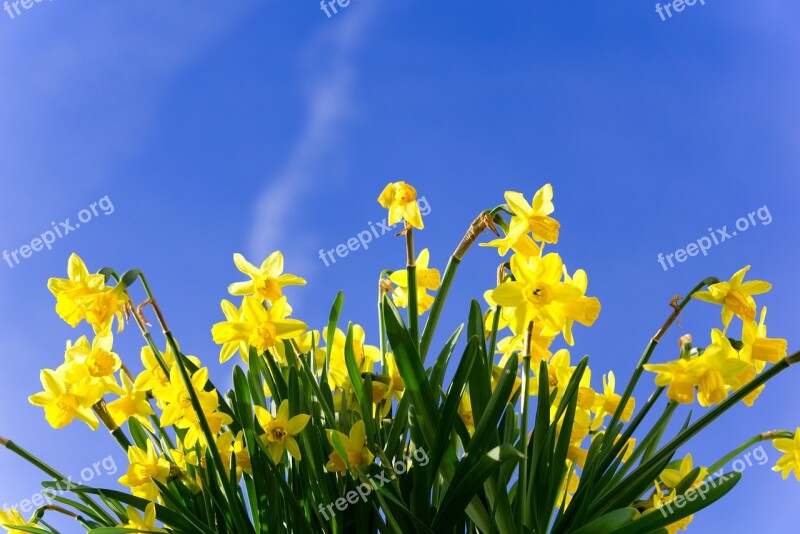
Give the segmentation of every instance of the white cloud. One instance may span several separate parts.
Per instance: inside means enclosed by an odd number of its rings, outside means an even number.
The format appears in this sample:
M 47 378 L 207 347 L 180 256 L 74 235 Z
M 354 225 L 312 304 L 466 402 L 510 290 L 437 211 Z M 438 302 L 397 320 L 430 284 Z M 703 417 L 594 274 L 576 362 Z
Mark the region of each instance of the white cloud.
M 352 95 L 356 72 L 354 56 L 363 37 L 364 30 L 375 12 L 374 4 L 365 3 L 341 12 L 313 37 L 308 48 L 305 67 L 308 74 L 304 84 L 308 97 L 308 115 L 302 132 L 279 172 L 270 179 L 255 203 L 252 228 L 250 233 L 249 253 L 254 258 L 266 257 L 272 250 L 308 249 L 312 236 L 299 236 L 294 228 L 290 239 L 288 225 L 292 213 L 299 213 L 303 208 L 304 196 L 310 194 L 311 185 L 329 180 L 330 161 L 336 159 L 336 151 L 342 148 L 340 132 L 353 112 Z M 294 271 L 307 274 L 312 264 L 297 254 L 291 260 Z

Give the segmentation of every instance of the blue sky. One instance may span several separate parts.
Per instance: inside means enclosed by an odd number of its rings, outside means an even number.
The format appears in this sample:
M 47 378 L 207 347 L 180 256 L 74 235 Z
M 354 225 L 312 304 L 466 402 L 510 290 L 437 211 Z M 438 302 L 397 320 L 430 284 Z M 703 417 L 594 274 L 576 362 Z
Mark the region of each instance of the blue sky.
M 218 384 L 226 384 L 233 364 L 220 366 L 210 332 L 229 283 L 241 278 L 230 257 L 239 250 L 257 263 L 273 249 L 283 250 L 289 271 L 310 279 L 307 287 L 290 292 L 296 316 L 321 327 L 337 290 L 346 290 L 346 317 L 367 327 L 369 340 L 376 341 L 374 307 L 377 272 L 404 265 L 402 242 L 386 235 L 327 268 L 317 254 L 344 242 L 386 215 L 375 200 L 386 182 L 403 179 L 415 185 L 432 207 L 418 245 L 431 248 L 432 264 L 441 269 L 474 215 L 501 202 L 504 189 L 532 195 L 543 183 L 552 182 L 562 233 L 558 248 L 570 269 L 584 267 L 604 310 L 594 328 L 577 330 L 574 359 L 589 353 L 596 378 L 611 368 L 624 379 L 668 312 L 667 301 L 709 274 L 726 278 L 744 264 L 753 264 L 753 276 L 771 281 L 775 290 L 758 301 L 769 306 L 770 333 L 800 345 L 796 331 L 798 194 L 799 42 L 794 26 L 800 7 L 789 1 L 706 0 L 662 22 L 651 2 L 571 2 L 356 0 L 329 19 L 315 2 L 246 1 L 233 3 L 194 2 L 190 10 L 177 5 L 74 3 L 41 2 L 12 19 L 0 11 L 0 249 L 15 250 L 50 228 L 107 195 L 114 207 L 13 268 L 0 262 L 0 342 L 5 356 L 0 381 L 0 435 L 20 442 L 74 476 L 112 452 L 123 470 L 123 459 L 108 436 L 77 425 L 55 432 L 25 398 L 39 390 L 38 369 L 59 365 L 65 340 L 79 336 L 55 316 L 45 280 L 64 275 L 68 254 L 78 252 L 92 268 L 145 269 L 182 347 L 208 364 Z M 752 466 L 732 495 L 694 520 L 695 532 L 785 531 L 797 523 L 800 485 L 768 470 L 779 454 L 768 446 L 769 464 Z M 737 408 L 687 448 L 706 465 L 759 431 L 800 426 L 796 386 L 800 370 L 789 371 L 770 384 L 753 409 Z M 467 255 L 442 322 L 442 338 L 465 319 L 468 302 L 493 284 L 496 254 L 477 247 Z M 682 247 L 766 205 L 772 218 L 665 272 L 656 258 Z M 38 473 L 8 454 L 0 454 L 0 505 L 28 498 L 37 490 Z M 716 307 L 694 304 L 654 357 L 659 362 L 673 357 L 677 336 L 688 331 L 704 342 L 719 316 Z M 135 367 L 141 342 L 133 326 L 116 341 L 118 352 Z M 643 399 L 652 387 L 649 378 L 637 394 Z

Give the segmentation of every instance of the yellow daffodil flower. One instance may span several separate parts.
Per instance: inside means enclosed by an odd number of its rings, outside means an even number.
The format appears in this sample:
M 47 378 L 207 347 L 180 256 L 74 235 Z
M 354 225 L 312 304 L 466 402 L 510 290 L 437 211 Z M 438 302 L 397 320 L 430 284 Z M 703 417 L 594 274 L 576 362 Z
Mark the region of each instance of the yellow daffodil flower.
M 366 431 L 364 421 L 360 420 L 352 426 L 349 436 L 337 431 L 332 430 L 328 430 L 328 439 L 331 445 L 334 449 L 329 456 L 329 461 L 324 468 L 330 472 L 337 472 L 343 476 L 347 475 L 347 465 L 351 467 L 359 466 L 368 467 L 372 462 L 374 457 L 367 447 Z M 334 444 L 334 436 L 336 436 L 344 448 L 347 456 L 347 464 L 344 461 L 337 450 Z
M 165 485 L 170 472 L 170 465 L 168 461 L 159 457 L 152 443 L 148 441 L 146 451 L 132 445 L 128 450 L 128 459 L 130 464 L 125 475 L 118 480 L 120 484 L 131 489 L 132 495 L 154 502 L 159 498 L 160 492 L 158 487 L 154 482 L 155 480 Z
M 120 426 L 130 418 L 134 418 L 141 424 L 152 432 L 155 431 L 148 417 L 154 415 L 154 411 L 147 399 L 147 392 L 142 390 L 137 390 L 131 380 L 126 373 L 121 372 L 120 376 L 123 388 L 123 392 L 120 398 L 109 403 L 107 407 L 109 413 L 117 426 Z
M 423 229 L 424 227 L 420 210 L 417 200 L 417 193 L 415 189 L 403 181 L 388 184 L 378 198 L 378 202 L 385 208 L 389 209 L 388 224 L 390 226 L 404 220 L 414 228 Z
M 168 367 L 168 372 L 164 372 L 150 346 L 144 346 L 141 350 L 140 357 L 145 370 L 138 375 L 135 381 L 134 386 L 135 390 L 148 392 L 160 387 L 168 387 L 170 383 L 169 371 L 176 365 L 176 360 L 174 355 L 170 346 L 167 346 L 166 350 L 160 352 L 163 360 Z M 197 357 L 188 355 L 186 358 L 199 368 L 200 366 L 200 361 Z
M 284 265 L 284 257 L 280 251 L 276 251 L 264 260 L 259 268 L 250 263 L 239 253 L 234 254 L 234 262 L 237 268 L 243 273 L 251 277 L 251 281 L 237 282 L 230 285 L 228 290 L 231 295 L 244 296 L 255 296 L 264 301 L 274 303 L 283 296 L 282 288 L 288 285 L 306 285 L 306 280 L 297 276 L 283 273 Z
M 101 337 L 95 337 L 91 345 L 85 335 L 79 338 L 74 344 L 68 341 L 65 356 L 65 362 L 62 368 L 65 380 L 73 384 L 85 382 L 98 385 L 104 393 L 112 392 L 116 394 L 123 394 L 122 390 L 117 383 L 114 374 L 121 368 L 122 363 L 118 355 L 112 351 L 113 338 L 109 335 Z
M 595 297 L 585 297 L 588 285 L 588 278 L 586 272 L 581 269 L 577 270 L 571 278 L 564 266 L 564 279 L 565 283 L 573 285 L 581 291 L 580 296 L 574 300 L 566 303 L 562 306 L 565 318 L 563 327 L 561 331 L 567 344 L 571 346 L 574 345 L 572 330 L 573 323 L 577 322 L 582 325 L 588 327 L 592 326 L 598 317 L 601 309 L 600 301 Z
M 185 447 L 193 449 L 198 442 L 203 446 L 207 446 L 207 441 L 204 434 L 197 414 L 193 413 L 175 422 L 175 427 L 186 431 L 183 439 Z M 234 421 L 229 415 L 215 410 L 204 414 L 212 434 L 216 435 L 220 434 L 222 427 L 230 424 Z
M 461 419 L 470 435 L 474 434 L 475 426 L 474 417 L 471 404 L 471 398 L 469 394 L 465 392 L 459 401 L 458 412 Z
M 739 386 L 738 376 L 749 368 L 747 363 L 739 359 L 737 351 L 733 348 L 727 337 L 719 329 L 713 329 L 711 334 L 712 342 L 700 356 L 691 360 L 689 367 L 690 373 L 697 377 L 698 391 L 698 400 L 701 406 L 707 407 L 718 403 L 726 398 L 730 389 Z
M 421 315 L 427 311 L 432 305 L 434 300 L 433 296 L 428 294 L 427 290 L 437 290 L 441 282 L 440 274 L 438 270 L 428 268 L 429 260 L 429 251 L 427 248 L 422 250 L 416 260 L 416 269 L 418 304 L 418 313 Z M 390 280 L 398 286 L 392 292 L 393 300 L 398 307 L 404 307 L 408 306 L 408 270 L 402 269 L 393 272 L 390 276 Z
M 563 262 L 557 254 L 552 253 L 540 258 L 533 257 L 526 259 L 516 253 L 510 260 L 511 268 L 515 280 L 501 283 L 492 293 L 492 299 L 502 306 L 514 309 L 514 323 L 511 330 L 522 332 L 531 321 L 543 321 L 548 329 L 559 333 L 564 327 L 566 318 L 563 305 L 580 297 L 582 292 L 579 287 L 561 281 Z
M 507 203 L 516 216 L 511 218 L 508 235 L 511 238 L 515 238 L 526 233 L 531 232 L 535 241 L 550 243 L 556 243 L 558 239 L 560 226 L 559 222 L 549 216 L 555 209 L 552 201 L 553 191 L 551 184 L 545 184 L 535 195 L 530 205 L 521 193 L 509 191 L 504 194 Z
M 167 530 L 155 527 L 156 515 L 155 503 L 152 502 L 146 506 L 144 516 L 137 509 L 132 506 L 126 506 L 126 512 L 129 520 L 127 524 L 119 525 L 120 528 L 133 529 L 137 531 L 152 533 L 166 533 Z
M 534 242 L 527 233 L 516 235 L 506 235 L 505 237 L 495 239 L 487 243 L 480 243 L 479 246 L 484 247 L 496 247 L 500 256 L 505 256 L 511 250 L 520 255 L 526 258 L 541 255 L 542 248 Z M 523 223 L 516 223 L 518 228 Z
M 800 428 L 798 428 L 793 439 L 785 438 L 780 438 L 773 440 L 773 446 L 778 450 L 784 453 L 772 470 L 781 472 L 782 479 L 786 479 L 793 472 L 797 480 L 800 481 Z
M 39 525 L 25 520 L 18 510 L 12 509 L 7 510 L 0 510 L 0 527 L 4 528 L 10 534 L 24 534 L 26 531 L 15 529 L 12 527 L 18 527 L 41 528 Z
M 287 400 L 283 400 L 278 409 L 277 414 L 274 418 L 269 411 L 259 405 L 254 407 L 257 420 L 265 433 L 261 438 L 267 447 L 274 463 L 278 464 L 284 456 L 284 451 L 288 451 L 295 460 L 301 460 L 301 455 L 299 445 L 295 438 L 306 426 L 310 419 L 310 415 L 300 414 L 290 418 L 290 408 Z
M 351 390 L 351 385 L 345 357 L 346 334 L 338 328 L 334 334 L 333 346 L 328 348 L 329 358 L 329 382 L 346 391 Z M 365 330 L 359 325 L 353 325 L 353 350 L 358 367 L 361 372 L 372 372 L 375 363 L 381 361 L 381 351 L 377 347 L 365 344 Z M 323 339 L 327 339 L 327 326 L 323 331 Z
M 694 470 L 692 454 L 688 454 L 681 460 L 677 469 L 671 468 L 664 469 L 660 475 L 661 481 L 666 489 L 675 489 L 683 479 Z M 707 468 L 701 466 L 699 474 L 690 488 L 699 487 L 707 476 L 708 472 Z
M 690 404 L 694 402 L 695 396 L 695 386 L 698 380 L 694 373 L 694 369 L 690 365 L 689 361 L 684 359 L 658 364 L 647 364 L 643 366 L 645 370 L 656 373 L 655 384 L 661 387 L 668 387 L 667 392 L 667 396 L 674 401 L 684 404 Z
M 236 475 L 238 481 L 241 477 L 243 472 L 252 475 L 252 466 L 250 456 L 244 444 L 244 435 L 242 430 L 235 437 L 232 431 L 228 431 L 221 434 L 216 441 L 216 445 L 226 467 L 229 465 L 231 456 L 235 456 L 236 468 Z
M 621 400 L 621 396 L 615 393 L 615 377 L 613 372 L 609 372 L 608 375 L 603 375 L 603 393 L 596 393 L 595 403 L 592 409 L 595 413 L 595 417 L 592 424 L 594 430 L 602 426 L 605 415 L 612 415 L 617 409 Z M 635 399 L 631 396 L 622 411 L 621 420 L 627 422 L 632 415 L 635 408 Z
M 41 371 L 40 378 L 45 391 L 34 395 L 28 399 L 31 404 L 44 408 L 47 421 L 54 428 L 62 428 L 68 425 L 75 419 L 85 422 L 92 430 L 97 430 L 100 424 L 92 411 L 91 407 L 102 398 L 102 392 L 98 386 L 89 384 L 73 385 L 64 381 L 63 377 L 52 370 L 46 369 Z
M 763 307 L 761 311 L 760 319 L 758 323 L 754 321 L 747 321 L 743 322 L 742 336 L 743 347 L 740 351 L 740 356 L 744 361 L 754 363 L 761 362 L 776 363 L 782 359 L 787 355 L 788 343 L 786 339 L 776 338 L 768 338 L 765 320 L 767 308 Z M 757 367 L 757 371 L 763 370 L 763 365 Z
M 153 395 L 165 406 L 160 419 L 161 427 L 168 427 L 183 419 L 193 420 L 197 416 L 192 405 L 190 394 L 181 376 L 180 370 L 176 366 L 171 369 L 169 386 L 159 387 L 153 390 Z M 191 382 L 204 413 L 208 414 L 214 412 L 219 406 L 218 396 L 215 391 L 203 391 L 208 381 L 208 368 L 201 368 L 192 375 Z
M 199 465 L 199 460 L 196 451 L 187 449 L 184 444 L 179 442 L 179 449 L 170 449 L 169 454 L 172 461 L 175 464 L 181 469 L 185 471 L 188 465 L 197 466 Z
M 222 301 L 222 308 L 227 320 L 214 325 L 212 329 L 212 335 L 215 342 L 222 345 L 220 359 L 223 363 L 230 359 L 237 349 L 245 360 L 248 356 L 248 346 L 255 347 L 259 353 L 263 353 L 285 339 L 292 339 L 304 333 L 308 326 L 302 321 L 286 318 L 291 311 L 285 296 L 279 299 L 268 308 L 265 308 L 261 301 L 253 297 L 245 296 L 241 308 L 237 310 L 229 301 Z
M 48 282 L 48 288 L 57 299 L 56 311 L 61 318 L 69 324 L 74 327 L 83 319 L 93 326 L 96 335 L 103 336 L 109 334 L 114 317 L 118 319 L 119 331 L 123 329 L 123 308 L 129 301 L 125 292 L 114 287 L 106 287 L 104 274 L 90 274 L 84 262 L 78 255 L 73 253 L 68 260 L 68 279 L 50 278 Z
M 698 300 L 722 305 L 722 322 L 726 330 L 734 314 L 744 321 L 754 321 L 756 312 L 756 305 L 752 295 L 767 293 L 771 288 L 771 284 L 760 280 L 742 282 L 745 275 L 750 268 L 750 264 L 735 273 L 729 281 L 709 285 L 708 290 L 695 293 L 692 297 Z

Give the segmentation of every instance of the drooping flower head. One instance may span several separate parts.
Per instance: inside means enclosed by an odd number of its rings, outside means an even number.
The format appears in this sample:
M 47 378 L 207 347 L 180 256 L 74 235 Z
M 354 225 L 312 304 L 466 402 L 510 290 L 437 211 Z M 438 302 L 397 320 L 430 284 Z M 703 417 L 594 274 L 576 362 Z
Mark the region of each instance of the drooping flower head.
M 423 229 L 424 227 L 420 210 L 417 200 L 417 192 L 413 187 L 401 181 L 388 184 L 378 198 L 378 202 L 385 208 L 389 209 L 388 225 L 392 226 L 402 220 L 404 220 L 414 228 Z

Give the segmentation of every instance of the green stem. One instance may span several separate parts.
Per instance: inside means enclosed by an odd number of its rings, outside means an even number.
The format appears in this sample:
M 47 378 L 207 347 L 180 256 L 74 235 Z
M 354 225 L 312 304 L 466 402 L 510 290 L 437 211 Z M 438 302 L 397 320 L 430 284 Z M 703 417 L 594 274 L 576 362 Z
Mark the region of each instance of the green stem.
M 494 231 L 494 225 L 490 211 L 484 211 L 473 221 L 459 244 L 451 256 L 446 267 L 441 284 L 430 310 L 430 314 L 426 322 L 422 335 L 419 354 L 423 363 L 428 351 L 445 302 L 458 267 L 465 254 L 485 228 L 490 225 Z
M 528 457 L 528 437 L 529 397 L 528 393 L 530 374 L 531 348 L 533 328 L 533 322 L 530 322 L 527 327 L 524 340 L 523 371 L 521 390 L 520 439 L 519 443 L 520 451 L 526 458 L 519 463 L 519 469 L 517 489 L 517 501 L 518 505 L 516 508 L 518 513 L 517 526 L 521 529 L 523 525 L 527 525 L 529 509 L 527 495 L 529 462 L 537 461 Z
M 419 330 L 419 322 L 417 284 L 413 229 L 410 225 L 406 224 L 406 233 L 407 267 L 408 313 L 409 331 L 418 352 L 420 347 Z
M 772 440 L 780 438 L 787 438 L 791 439 L 794 437 L 794 433 L 789 431 L 772 431 L 759 434 L 748 440 L 733 450 L 707 469 L 709 475 L 711 475 L 719 470 L 745 450 L 758 443 L 763 441 Z
M 460 260 L 452 255 L 444 272 L 441 284 L 430 310 L 429 315 L 424 327 L 420 344 L 420 357 L 424 363 L 429 348 L 445 302 L 449 293 L 454 278 L 460 264 Z
M 0 446 L 4 446 L 9 450 L 29 463 L 39 469 L 53 479 L 57 483 L 68 480 L 68 478 L 12 441 L 8 441 L 0 437 Z M 113 525 L 117 523 L 103 508 L 90 497 L 82 492 L 79 492 L 74 494 L 88 506 L 97 513 L 99 517 L 108 522 L 108 525 Z

